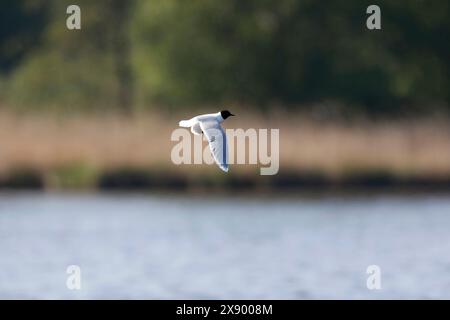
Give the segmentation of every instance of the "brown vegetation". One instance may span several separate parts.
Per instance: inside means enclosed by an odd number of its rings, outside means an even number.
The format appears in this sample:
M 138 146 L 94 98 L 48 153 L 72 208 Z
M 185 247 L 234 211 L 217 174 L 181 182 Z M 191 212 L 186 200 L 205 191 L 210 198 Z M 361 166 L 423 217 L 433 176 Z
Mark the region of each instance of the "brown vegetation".
M 330 180 L 338 180 L 349 174 L 361 174 L 383 172 L 401 178 L 437 178 L 450 176 L 450 127 L 447 121 L 423 120 L 372 123 L 363 121 L 350 123 L 332 123 L 307 120 L 300 116 L 289 117 L 279 114 L 270 120 L 261 116 L 254 118 L 242 111 L 239 116 L 224 125 L 229 128 L 280 128 L 280 175 L 287 172 L 320 174 Z M 171 131 L 176 128 L 178 120 L 187 116 L 167 117 L 150 113 L 140 114 L 132 118 L 126 118 L 119 115 L 101 116 L 80 115 L 68 117 L 52 115 L 30 115 L 22 116 L 4 112 L 0 117 L 0 173 L 3 177 L 16 170 L 29 169 L 44 175 L 73 166 L 85 166 L 92 174 L 123 168 L 147 169 L 154 172 L 165 171 L 185 177 L 202 171 L 214 174 L 216 168 L 206 165 L 186 167 L 173 165 L 169 155 L 174 142 L 170 141 Z M 255 166 L 236 165 L 230 170 L 248 175 L 256 174 Z

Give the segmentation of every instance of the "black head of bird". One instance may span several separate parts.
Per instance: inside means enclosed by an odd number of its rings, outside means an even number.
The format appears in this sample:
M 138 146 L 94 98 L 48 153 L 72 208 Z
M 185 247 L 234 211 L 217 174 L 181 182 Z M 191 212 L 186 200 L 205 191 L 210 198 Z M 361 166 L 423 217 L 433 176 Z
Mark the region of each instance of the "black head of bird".
M 235 116 L 235 115 L 231 113 L 227 110 L 224 110 L 220 112 L 221 115 L 224 120 L 231 116 Z

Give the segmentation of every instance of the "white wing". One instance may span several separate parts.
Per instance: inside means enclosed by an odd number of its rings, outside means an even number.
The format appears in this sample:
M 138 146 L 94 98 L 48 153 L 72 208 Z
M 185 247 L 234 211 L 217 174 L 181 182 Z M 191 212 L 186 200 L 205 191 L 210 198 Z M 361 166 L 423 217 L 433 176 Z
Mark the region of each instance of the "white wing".
M 189 127 L 193 126 L 196 122 L 195 116 L 194 118 L 187 120 L 183 120 L 179 122 L 179 126 L 182 127 Z
M 196 135 L 200 135 L 202 134 L 202 130 L 200 126 L 200 123 L 198 122 L 193 125 L 192 124 L 191 131 L 191 132 Z
M 215 161 L 218 165 L 223 171 L 228 172 L 228 153 L 227 140 L 225 132 L 218 122 L 214 120 L 210 120 L 206 121 L 200 121 L 200 126 L 208 141 L 210 149 Z

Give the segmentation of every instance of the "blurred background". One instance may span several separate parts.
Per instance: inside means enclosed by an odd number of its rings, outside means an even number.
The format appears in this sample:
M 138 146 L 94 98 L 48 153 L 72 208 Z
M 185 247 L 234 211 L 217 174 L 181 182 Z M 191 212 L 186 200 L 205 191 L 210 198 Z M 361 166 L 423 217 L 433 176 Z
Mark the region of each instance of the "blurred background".
M 450 34 L 448 1 L 376 1 L 381 10 L 381 30 L 368 30 L 366 9 L 372 2 L 356 0 L 323 2 L 308 0 L 189 1 L 51 0 L 2 0 L 0 18 L 0 298 L 355 298 L 450 298 L 450 251 L 450 172 Z M 174 143 L 169 139 L 179 120 L 228 108 L 239 116 L 223 124 L 228 128 L 278 128 L 280 132 L 280 172 L 273 176 L 260 176 L 258 165 L 233 165 L 226 175 L 214 165 L 174 165 L 169 157 Z M 84 288 L 73 292 L 65 287 L 67 265 L 81 266 Z M 383 277 L 381 290 L 366 289 L 366 267 L 379 264 Z M 81 7 L 81 31 L 66 28 L 68 5 Z

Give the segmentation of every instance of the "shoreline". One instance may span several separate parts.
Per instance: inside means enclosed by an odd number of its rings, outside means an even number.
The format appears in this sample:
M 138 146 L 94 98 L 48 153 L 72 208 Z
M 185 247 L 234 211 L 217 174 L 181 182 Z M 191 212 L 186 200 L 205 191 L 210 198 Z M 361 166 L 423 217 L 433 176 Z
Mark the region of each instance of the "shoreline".
M 55 172 L 45 173 L 29 169 L 18 170 L 0 177 L 0 191 L 9 190 L 79 191 L 94 190 L 103 192 L 126 191 L 153 191 L 193 193 L 221 193 L 226 192 L 259 193 L 289 193 L 293 192 L 308 193 L 329 193 L 333 194 L 342 193 L 389 192 L 396 193 L 400 192 L 417 193 L 450 192 L 450 176 L 407 176 L 399 177 L 388 172 L 360 172 L 350 173 L 345 176 L 332 178 L 322 174 L 284 170 L 275 176 L 239 175 L 239 173 L 223 175 L 215 174 L 198 175 L 194 177 L 168 171 L 138 169 L 134 168 L 124 168 L 95 173 L 91 176 L 75 176 L 70 172 Z
M 261 114 L 254 116 L 242 111 L 229 127 L 236 128 L 280 128 L 279 172 L 272 176 L 260 176 L 260 165 L 232 165 L 229 173 L 224 174 L 214 165 L 175 165 L 171 160 L 171 153 L 176 143 L 171 140 L 171 133 L 178 128 L 177 121 L 181 116 L 165 117 L 159 114 L 145 113 L 138 117 L 129 118 L 118 115 L 105 117 L 82 115 L 71 117 L 59 117 L 53 114 L 30 116 L 4 112 L 0 118 L 0 190 L 155 190 L 191 192 L 283 192 L 298 191 L 331 192 L 367 190 L 383 191 L 387 189 L 437 191 L 450 191 L 450 122 L 446 119 L 436 120 L 418 119 L 406 121 L 335 123 L 315 121 L 311 119 L 279 115 L 269 120 Z M 203 141 L 203 149 L 208 146 Z

